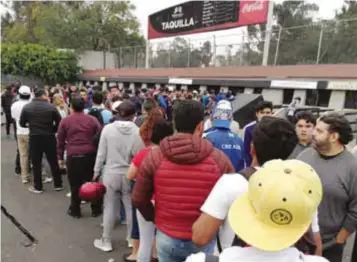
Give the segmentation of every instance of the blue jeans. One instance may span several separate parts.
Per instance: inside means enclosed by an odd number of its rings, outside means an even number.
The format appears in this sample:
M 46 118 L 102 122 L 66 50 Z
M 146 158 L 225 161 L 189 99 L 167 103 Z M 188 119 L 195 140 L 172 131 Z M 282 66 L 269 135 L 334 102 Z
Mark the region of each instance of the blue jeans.
M 185 261 L 188 256 L 195 253 L 199 252 L 203 252 L 207 254 L 213 254 L 215 245 L 215 241 L 213 241 L 209 244 L 204 247 L 200 248 L 195 245 L 191 240 L 182 240 L 170 237 L 164 233 L 157 229 L 156 240 L 158 254 L 158 258 L 160 262 L 181 262 Z

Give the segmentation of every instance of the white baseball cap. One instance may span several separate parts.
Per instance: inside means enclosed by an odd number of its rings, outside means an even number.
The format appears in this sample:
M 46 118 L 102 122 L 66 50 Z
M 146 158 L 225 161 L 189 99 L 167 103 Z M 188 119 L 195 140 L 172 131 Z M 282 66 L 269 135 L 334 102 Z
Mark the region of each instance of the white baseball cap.
M 31 95 L 31 88 L 27 86 L 23 85 L 19 88 L 19 94 L 24 95 Z

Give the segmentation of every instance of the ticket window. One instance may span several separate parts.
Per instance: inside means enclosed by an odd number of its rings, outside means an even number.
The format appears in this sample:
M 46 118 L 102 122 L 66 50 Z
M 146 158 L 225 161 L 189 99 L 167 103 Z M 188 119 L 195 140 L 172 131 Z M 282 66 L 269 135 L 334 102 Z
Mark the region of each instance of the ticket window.
M 262 92 L 263 88 L 254 88 L 253 94 L 262 94 Z
M 309 89 L 307 90 L 306 91 L 306 100 L 305 104 L 308 106 L 316 106 L 317 104 L 318 98 L 318 94 L 317 90 L 313 89 Z
M 344 107 L 350 109 L 357 109 L 357 91 L 346 91 L 346 93 Z
M 283 92 L 283 104 L 290 104 L 292 102 L 294 94 L 294 89 L 284 89 Z
M 324 107 L 328 107 L 329 105 L 330 98 L 331 94 L 331 90 L 318 90 L 317 106 Z

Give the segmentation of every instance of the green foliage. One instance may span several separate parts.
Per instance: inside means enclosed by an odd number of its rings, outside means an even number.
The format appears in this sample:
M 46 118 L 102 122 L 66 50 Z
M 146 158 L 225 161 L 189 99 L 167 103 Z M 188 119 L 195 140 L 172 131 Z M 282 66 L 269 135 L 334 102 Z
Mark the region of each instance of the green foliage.
M 185 39 L 180 37 L 176 37 L 169 47 L 159 44 L 154 55 L 153 50 L 150 51 L 151 63 L 151 67 L 172 67 L 176 68 L 183 67 L 199 67 L 203 66 L 208 67 L 211 61 L 212 55 L 212 50 L 210 41 L 205 41 L 199 48 L 195 48 Z
M 77 77 L 80 72 L 80 68 L 78 66 L 78 58 L 76 54 L 70 51 L 60 51 L 39 45 L 35 44 L 2 44 L 1 49 L 1 63 L 2 73 L 5 74 L 28 76 L 40 78 L 42 80 L 47 84 L 53 84 L 76 80 Z
M 11 7 L 14 14 L 13 18 L 7 15 L 2 21 L 2 40 L 6 43 L 34 43 L 44 45 L 55 48 L 62 48 L 80 50 L 107 50 L 122 46 L 139 45 L 144 44 L 144 40 L 139 31 L 139 24 L 136 18 L 133 14 L 135 7 L 128 1 L 77 1 L 73 2 L 69 1 L 14 1 Z

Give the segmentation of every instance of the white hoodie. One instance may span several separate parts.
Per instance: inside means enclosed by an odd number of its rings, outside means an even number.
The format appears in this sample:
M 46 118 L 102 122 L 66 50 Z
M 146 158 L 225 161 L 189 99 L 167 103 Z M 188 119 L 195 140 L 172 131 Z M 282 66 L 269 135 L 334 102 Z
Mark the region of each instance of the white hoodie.
M 220 255 L 219 258 L 219 262 L 329 262 L 326 259 L 318 256 L 305 255 L 299 251 L 295 248 L 291 248 L 285 249 L 281 251 L 271 252 L 260 250 L 256 248 L 252 247 L 244 247 L 246 248 L 238 247 L 233 247 L 225 249 Z M 205 262 L 205 253 L 199 253 L 189 256 L 186 260 L 186 262 Z
M 139 129 L 132 121 L 116 121 L 105 126 L 102 131 L 99 144 L 94 171 L 95 174 L 99 174 L 104 164 L 103 176 L 110 175 L 126 175 L 128 169 L 130 165 L 131 161 L 135 154 L 145 147 L 145 146 L 139 134 Z

